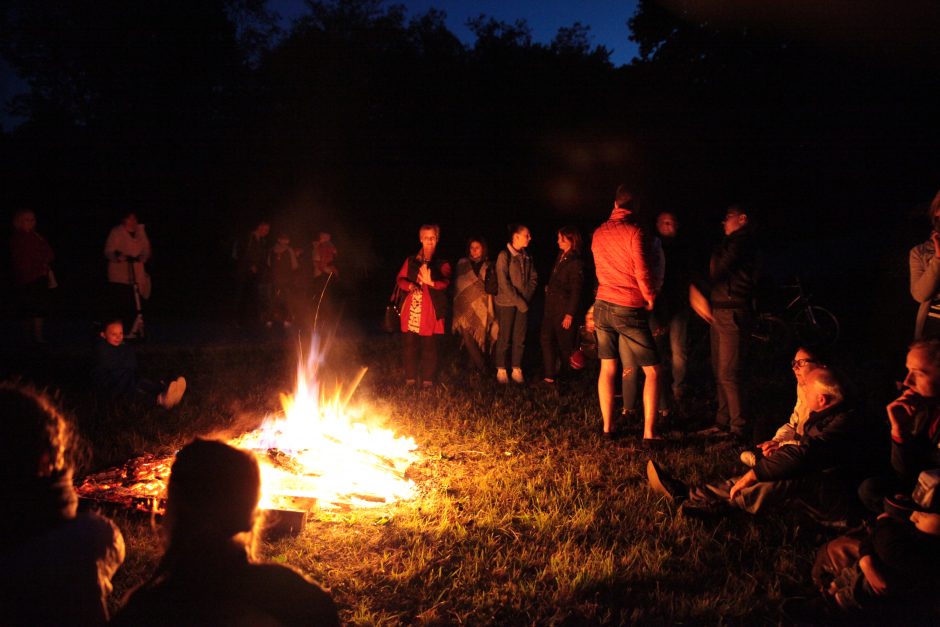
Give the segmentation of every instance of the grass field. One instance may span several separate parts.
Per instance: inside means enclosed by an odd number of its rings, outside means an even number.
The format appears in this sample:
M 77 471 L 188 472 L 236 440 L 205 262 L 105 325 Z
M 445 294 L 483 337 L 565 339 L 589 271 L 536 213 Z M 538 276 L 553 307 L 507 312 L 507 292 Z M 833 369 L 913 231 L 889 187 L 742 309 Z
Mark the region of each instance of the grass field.
M 647 488 L 644 468 L 650 454 L 640 449 L 636 437 L 610 442 L 601 439 L 593 371 L 588 370 L 555 395 L 530 388 L 504 387 L 468 374 L 449 358 L 439 387 L 428 393 L 402 388 L 395 337 L 336 343 L 324 371 L 342 379 L 362 364 L 370 368 L 353 402 L 371 405 L 395 431 L 418 441 L 420 460 L 407 471 L 420 491 L 412 501 L 382 508 L 315 514 L 300 536 L 262 545 L 265 558 L 293 565 L 331 589 L 345 623 L 360 625 L 536 624 L 541 625 L 624 624 L 777 624 L 784 599 L 813 594 L 809 573 L 815 549 L 833 535 L 792 511 L 754 517 L 742 514 L 707 523 L 683 518 Z M 79 386 L 63 389 L 61 401 L 78 421 L 90 452 L 84 470 L 100 469 L 143 453 L 174 450 L 196 434 L 237 433 L 277 406 L 277 392 L 292 389 L 295 353 L 273 343 L 260 347 L 177 348 L 141 347 L 138 358 L 151 375 L 184 373 L 191 384 L 184 402 L 171 412 L 144 406 L 121 410 L 100 403 Z M 721 478 L 741 469 L 731 449 L 674 434 L 670 448 L 653 454 L 678 476 L 691 481 Z M 129 556 L 114 582 L 113 606 L 151 571 L 161 551 L 149 520 L 120 510 L 111 514 L 124 532 Z M 782 422 L 792 401 L 792 382 L 783 371 L 754 376 L 751 384 L 762 402 L 764 423 Z M 710 390 L 704 385 L 695 404 L 697 417 L 707 418 Z

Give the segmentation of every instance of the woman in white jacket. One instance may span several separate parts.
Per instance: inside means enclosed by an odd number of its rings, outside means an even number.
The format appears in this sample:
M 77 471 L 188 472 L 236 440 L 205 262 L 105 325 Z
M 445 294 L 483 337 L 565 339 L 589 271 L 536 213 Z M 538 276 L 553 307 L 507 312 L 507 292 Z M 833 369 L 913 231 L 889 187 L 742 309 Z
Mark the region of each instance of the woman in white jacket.
M 128 212 L 123 217 L 120 224 L 111 229 L 104 246 L 104 254 L 108 262 L 107 274 L 112 296 L 111 302 L 116 311 L 109 313 L 116 313 L 126 318 L 125 327 L 133 330 L 127 337 L 133 337 L 137 326 L 136 321 L 132 325 L 134 301 L 133 286 L 136 281 L 142 299 L 150 298 L 151 290 L 151 280 L 144 266 L 151 256 L 151 246 L 143 224 L 138 223 L 136 213 Z

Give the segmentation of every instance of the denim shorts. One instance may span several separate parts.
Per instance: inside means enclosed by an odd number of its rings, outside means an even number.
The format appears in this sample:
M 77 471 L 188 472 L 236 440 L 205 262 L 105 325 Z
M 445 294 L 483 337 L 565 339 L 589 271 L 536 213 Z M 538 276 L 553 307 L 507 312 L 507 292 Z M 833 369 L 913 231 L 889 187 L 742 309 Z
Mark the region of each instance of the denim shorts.
M 598 299 L 594 305 L 594 320 L 598 343 L 597 344 L 598 358 L 603 359 L 621 359 L 625 367 L 642 366 L 651 366 L 659 364 L 660 360 L 650 327 L 647 309 L 628 307 L 614 304 Z

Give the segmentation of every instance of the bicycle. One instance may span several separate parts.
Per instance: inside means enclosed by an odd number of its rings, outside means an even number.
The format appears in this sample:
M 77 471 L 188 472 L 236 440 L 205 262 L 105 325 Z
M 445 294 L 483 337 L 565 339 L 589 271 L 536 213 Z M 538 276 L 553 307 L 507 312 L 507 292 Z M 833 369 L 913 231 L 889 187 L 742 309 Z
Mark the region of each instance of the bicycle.
M 778 312 L 758 312 L 752 337 L 760 342 L 767 343 L 789 350 L 788 344 L 794 339 L 800 345 L 824 348 L 832 345 L 838 340 L 840 332 L 840 324 L 835 314 L 821 306 L 812 304 L 811 295 L 804 292 L 800 279 L 796 278 L 794 283 L 780 286 L 784 289 L 795 290 L 795 296 Z

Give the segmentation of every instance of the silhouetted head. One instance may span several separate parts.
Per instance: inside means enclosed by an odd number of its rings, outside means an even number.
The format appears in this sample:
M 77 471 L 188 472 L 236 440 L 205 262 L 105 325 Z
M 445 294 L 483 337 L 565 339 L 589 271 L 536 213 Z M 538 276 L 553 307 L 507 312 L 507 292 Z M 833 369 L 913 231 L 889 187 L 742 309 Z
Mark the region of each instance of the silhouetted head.
M 487 257 L 488 253 L 488 249 L 486 241 L 482 238 L 477 237 L 473 238 L 470 238 L 467 243 L 467 254 L 470 259 L 474 261 L 478 261 Z
M 739 230 L 748 224 L 748 213 L 742 206 L 734 204 L 728 207 L 724 218 L 722 222 L 724 232 L 726 236 L 731 234 Z
M 15 229 L 24 232 L 31 232 L 35 229 L 36 223 L 36 217 L 33 211 L 29 209 L 19 209 L 14 214 L 12 222 Z
M 21 537 L 41 533 L 65 520 L 74 518 L 77 506 L 77 497 L 72 484 L 74 435 L 71 424 L 46 395 L 29 386 L 4 381 L 0 386 L 0 473 L 0 487 L 8 514 L 0 518 L 0 547 L 15 542 Z
M 517 250 L 525 249 L 529 244 L 532 238 L 528 227 L 523 224 L 511 224 L 508 228 L 510 236 L 510 243 L 513 248 Z
M 220 441 L 196 439 L 179 451 L 173 464 L 169 481 L 165 524 L 170 545 L 185 539 L 194 540 L 219 541 L 228 539 L 240 533 L 252 531 L 256 520 L 261 484 L 258 462 L 252 453 L 235 448 Z
M 137 216 L 135 212 L 130 212 L 122 215 L 121 223 L 126 230 L 131 233 L 135 233 L 139 224 Z
M 625 184 L 620 184 L 616 189 L 614 202 L 615 208 L 630 210 L 632 211 L 636 194 L 630 187 Z
M 659 236 L 665 239 L 675 238 L 677 235 L 679 223 L 674 213 L 668 211 L 664 211 L 657 216 L 656 225 L 657 232 Z
M 580 232 L 576 227 L 570 226 L 565 226 L 558 230 L 558 244 L 560 249 L 564 252 L 568 252 L 568 250 L 573 250 L 580 251 L 583 245 Z

